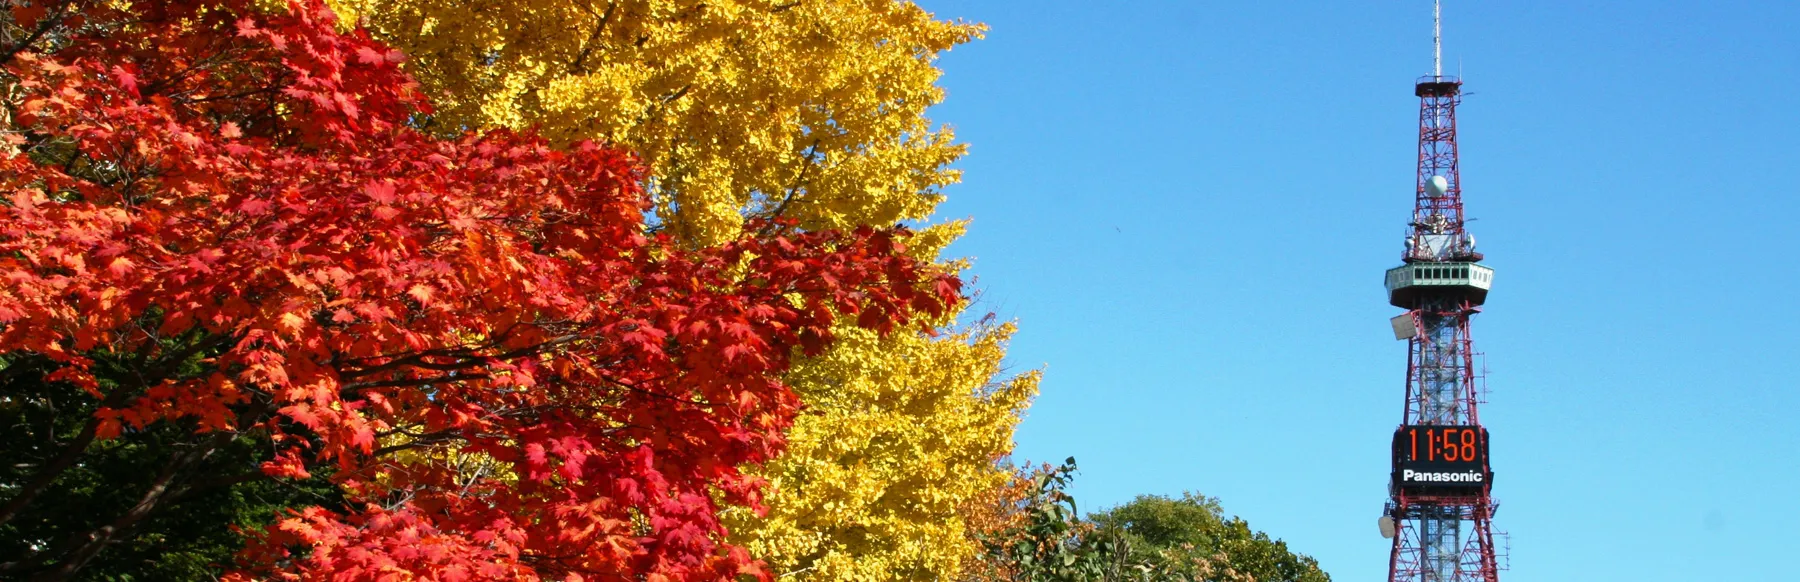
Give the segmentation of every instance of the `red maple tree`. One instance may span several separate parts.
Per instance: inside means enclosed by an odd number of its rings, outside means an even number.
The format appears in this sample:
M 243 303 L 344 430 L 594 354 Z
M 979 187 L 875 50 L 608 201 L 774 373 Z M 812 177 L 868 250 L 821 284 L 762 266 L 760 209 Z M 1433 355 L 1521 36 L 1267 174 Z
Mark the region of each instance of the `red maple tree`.
M 93 443 L 162 423 L 190 427 L 195 439 L 168 461 L 131 511 L 20 564 L 67 576 L 166 502 L 210 482 L 205 458 L 229 440 L 252 436 L 275 455 L 245 478 L 300 478 L 327 467 L 352 502 L 347 508 L 298 507 L 244 553 L 239 578 L 730 580 L 760 571 L 742 549 L 726 546 L 716 514 L 722 503 L 756 505 L 761 484 L 737 469 L 776 454 L 799 403 L 779 379 L 794 352 L 821 350 L 840 314 L 883 331 L 961 301 L 958 279 L 904 255 L 905 229 L 801 233 L 769 224 L 717 248 L 683 249 L 647 225 L 641 171 L 627 153 L 588 142 L 558 149 L 531 135 L 489 130 L 447 140 L 419 130 L 431 108 L 398 66 L 403 56 L 357 32 L 343 33 L 319 1 L 294 2 L 286 13 L 258 12 L 251 1 L 43 2 L 14 10 L 14 25 L 32 34 L 1 55 L 11 91 L 0 149 L 0 354 L 29 354 L 55 362 L 53 381 L 77 384 L 102 407 L 59 456 L 0 510 L 0 524 L 30 503 Z M 131 382 L 100 382 L 93 368 L 99 356 L 138 366 Z M 449 455 L 480 459 L 479 470 L 440 461 Z

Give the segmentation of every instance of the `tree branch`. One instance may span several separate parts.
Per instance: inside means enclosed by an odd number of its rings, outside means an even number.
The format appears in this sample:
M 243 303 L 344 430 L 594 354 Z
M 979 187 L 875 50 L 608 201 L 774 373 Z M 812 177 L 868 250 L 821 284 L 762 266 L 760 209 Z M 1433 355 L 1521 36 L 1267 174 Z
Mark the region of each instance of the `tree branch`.
M 607 8 L 600 17 L 599 21 L 584 43 L 581 51 L 569 66 L 569 72 L 573 74 L 580 74 L 585 73 L 585 61 L 593 51 L 600 36 L 609 23 L 617 4 L 609 1 Z
M 91 416 L 84 425 L 77 437 L 66 446 L 52 461 L 47 464 L 11 499 L 4 506 L 0 506 L 0 524 L 4 524 L 13 518 L 67 470 L 83 455 L 96 438 L 101 419 L 97 416 Z M 100 406 L 104 408 L 116 407 L 125 403 L 130 392 L 121 390 L 108 397 Z
M 41 20 L 35 30 L 22 41 L 7 49 L 4 55 L 0 55 L 0 66 L 8 65 L 17 54 L 24 51 L 37 42 L 40 38 L 51 30 L 61 25 L 69 16 L 67 9 L 71 4 L 65 2 L 55 17 L 47 17 Z
M 804 183 L 807 175 L 814 164 L 821 140 L 816 138 L 814 143 L 809 147 L 804 160 L 804 164 L 795 181 L 786 194 L 783 200 L 779 203 L 771 214 L 771 221 L 758 235 L 764 235 L 778 223 L 774 219 L 781 218 L 789 204 L 794 200 L 798 190 Z

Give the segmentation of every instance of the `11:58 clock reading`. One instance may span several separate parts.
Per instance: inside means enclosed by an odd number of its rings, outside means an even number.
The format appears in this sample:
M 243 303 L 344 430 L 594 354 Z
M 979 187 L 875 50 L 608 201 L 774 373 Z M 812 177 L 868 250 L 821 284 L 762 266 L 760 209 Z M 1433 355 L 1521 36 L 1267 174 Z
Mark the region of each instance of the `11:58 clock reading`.
M 1473 461 L 1478 460 L 1479 435 L 1476 429 L 1471 427 L 1442 427 L 1415 426 L 1405 429 L 1410 445 L 1407 460 L 1434 461 Z M 1421 436 L 1424 444 L 1423 456 L 1421 456 Z

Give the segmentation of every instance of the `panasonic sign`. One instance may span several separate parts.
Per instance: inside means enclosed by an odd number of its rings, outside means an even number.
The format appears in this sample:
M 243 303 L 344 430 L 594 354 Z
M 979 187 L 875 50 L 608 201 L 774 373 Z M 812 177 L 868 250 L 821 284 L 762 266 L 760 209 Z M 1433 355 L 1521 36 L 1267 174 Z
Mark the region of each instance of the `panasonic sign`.
M 1403 469 L 1401 482 L 1408 484 L 1465 483 L 1480 483 L 1484 481 L 1485 475 L 1478 471 L 1450 472 L 1439 472 L 1417 471 L 1410 469 Z

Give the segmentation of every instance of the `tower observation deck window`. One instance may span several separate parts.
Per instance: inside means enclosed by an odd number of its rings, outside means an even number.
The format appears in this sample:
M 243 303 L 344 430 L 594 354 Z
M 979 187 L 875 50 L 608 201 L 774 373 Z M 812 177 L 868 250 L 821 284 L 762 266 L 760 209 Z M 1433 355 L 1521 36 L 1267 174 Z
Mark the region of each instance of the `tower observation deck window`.
M 1485 296 L 1492 283 L 1493 270 L 1485 265 L 1469 262 L 1415 263 L 1396 267 L 1387 271 L 1385 283 L 1391 300 L 1396 306 L 1407 307 L 1417 298 L 1424 297 L 1471 300 L 1478 305 L 1485 301 Z

